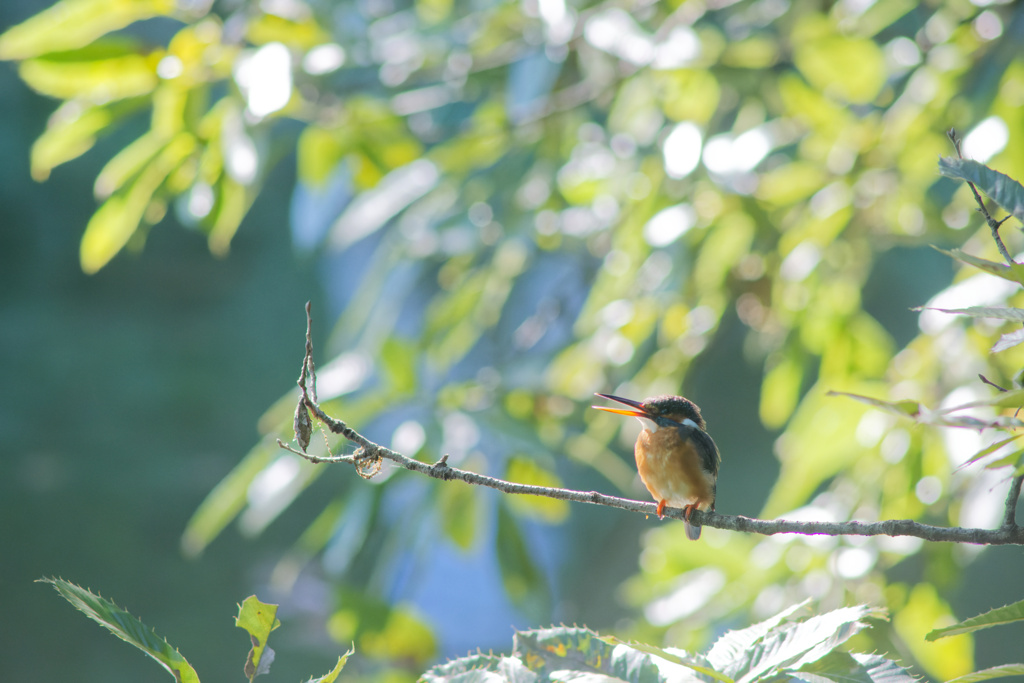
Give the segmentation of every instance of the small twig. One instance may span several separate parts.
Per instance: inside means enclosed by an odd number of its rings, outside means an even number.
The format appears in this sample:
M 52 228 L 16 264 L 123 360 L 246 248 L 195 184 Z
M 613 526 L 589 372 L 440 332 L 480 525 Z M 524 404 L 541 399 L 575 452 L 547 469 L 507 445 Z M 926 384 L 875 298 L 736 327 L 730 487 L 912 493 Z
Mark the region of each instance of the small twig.
M 1011 216 L 1008 215 L 998 222 L 993 218 L 987 209 L 975 185 L 971 182 L 967 181 L 979 207 L 977 210 L 983 215 L 990 229 L 993 238 L 1000 253 L 1010 266 L 1018 265 L 1011 257 L 999 234 L 999 227 Z M 947 136 L 953 145 L 958 156 L 962 161 L 963 157 L 961 147 L 961 141 L 954 128 L 950 128 L 947 132 Z
M 1016 510 L 1021 491 L 1022 485 L 1024 482 L 1024 474 L 1013 478 L 1006 498 L 1003 525 L 1003 529 L 1018 529 L 1016 522 Z
M 1001 392 L 1008 392 L 1007 389 L 993 382 L 983 375 L 979 373 L 978 376 L 980 380 L 984 383 L 989 385 L 995 388 Z

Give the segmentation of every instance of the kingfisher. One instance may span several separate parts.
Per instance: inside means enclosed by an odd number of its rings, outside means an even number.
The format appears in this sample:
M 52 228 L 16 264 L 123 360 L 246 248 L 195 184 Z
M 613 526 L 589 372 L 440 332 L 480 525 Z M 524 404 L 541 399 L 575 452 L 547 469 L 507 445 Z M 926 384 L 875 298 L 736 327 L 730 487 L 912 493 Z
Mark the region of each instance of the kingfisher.
M 591 406 L 604 411 L 636 417 L 644 427 L 637 439 L 634 450 L 637 469 L 646 488 L 658 503 L 656 513 L 662 518 L 666 506 L 683 508 L 686 534 L 689 539 L 696 540 L 700 537 L 701 526 L 690 521 L 693 510 L 714 511 L 715 505 L 717 476 L 721 459 L 717 446 L 706 431 L 706 425 L 697 405 L 684 397 L 668 395 L 652 397 L 641 402 L 599 392 L 597 396 L 626 405 L 629 409 L 601 406 Z

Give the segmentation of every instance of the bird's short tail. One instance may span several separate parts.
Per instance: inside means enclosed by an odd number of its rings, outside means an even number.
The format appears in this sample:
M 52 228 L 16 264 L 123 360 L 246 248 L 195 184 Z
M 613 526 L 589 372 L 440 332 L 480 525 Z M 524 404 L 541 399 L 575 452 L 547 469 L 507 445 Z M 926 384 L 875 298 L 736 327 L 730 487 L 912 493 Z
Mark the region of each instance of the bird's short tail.
M 702 526 L 698 524 L 688 521 L 684 521 L 686 535 L 689 540 L 698 540 L 701 534 Z

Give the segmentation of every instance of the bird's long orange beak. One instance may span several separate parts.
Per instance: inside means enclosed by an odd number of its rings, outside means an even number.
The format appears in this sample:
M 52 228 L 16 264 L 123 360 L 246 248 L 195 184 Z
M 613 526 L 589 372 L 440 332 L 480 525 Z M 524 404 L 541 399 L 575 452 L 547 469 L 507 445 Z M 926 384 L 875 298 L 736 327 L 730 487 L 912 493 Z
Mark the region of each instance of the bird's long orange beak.
M 600 410 L 613 413 L 637 417 L 649 417 L 649 413 L 645 410 L 641 402 L 612 395 L 597 393 L 595 395 L 633 407 L 633 410 L 595 405 L 590 407 Z

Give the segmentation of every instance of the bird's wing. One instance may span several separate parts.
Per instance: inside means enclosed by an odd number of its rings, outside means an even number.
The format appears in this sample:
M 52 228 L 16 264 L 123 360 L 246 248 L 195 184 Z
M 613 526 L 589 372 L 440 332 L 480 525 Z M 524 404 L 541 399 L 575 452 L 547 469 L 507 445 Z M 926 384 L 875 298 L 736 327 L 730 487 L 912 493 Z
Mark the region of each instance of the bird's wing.
M 678 428 L 681 439 L 690 439 L 695 443 L 697 452 L 701 459 L 702 468 L 713 475 L 717 476 L 721 458 L 718 449 L 710 435 L 698 427 L 684 424 L 680 424 Z

